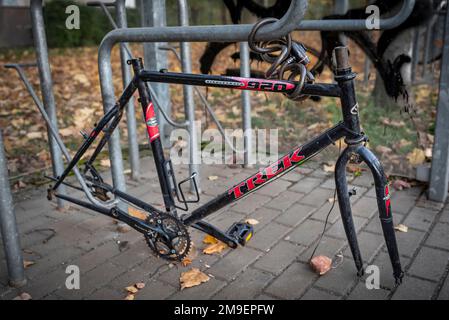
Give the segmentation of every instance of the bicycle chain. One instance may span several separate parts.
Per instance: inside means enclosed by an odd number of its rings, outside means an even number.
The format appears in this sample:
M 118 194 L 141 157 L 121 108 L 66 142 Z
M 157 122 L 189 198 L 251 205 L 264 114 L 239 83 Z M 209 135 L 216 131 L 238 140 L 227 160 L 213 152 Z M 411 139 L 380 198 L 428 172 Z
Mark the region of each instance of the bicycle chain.
M 256 41 L 255 37 L 258 30 L 265 25 L 279 21 L 275 18 L 266 18 L 256 23 L 253 27 L 248 38 L 248 43 L 251 50 L 256 53 L 260 54 L 263 61 L 272 64 L 265 73 L 266 78 L 282 80 L 297 81 L 298 83 L 293 92 L 283 94 L 288 98 L 292 100 L 299 101 L 306 100 L 309 96 L 301 93 L 305 83 L 311 83 L 315 80 L 313 76 L 305 67 L 311 62 L 306 54 L 306 49 L 301 43 L 293 41 L 290 34 L 277 40 L 263 41 Z

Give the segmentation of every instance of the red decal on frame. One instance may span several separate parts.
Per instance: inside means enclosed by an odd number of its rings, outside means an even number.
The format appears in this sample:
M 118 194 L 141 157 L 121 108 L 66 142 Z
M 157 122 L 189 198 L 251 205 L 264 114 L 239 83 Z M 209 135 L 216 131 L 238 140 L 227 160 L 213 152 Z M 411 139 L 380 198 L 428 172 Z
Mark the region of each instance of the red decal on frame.
M 160 136 L 159 131 L 156 115 L 154 109 L 153 103 L 151 102 L 150 102 L 145 111 L 145 120 L 147 128 L 147 130 L 150 140 L 150 142 L 153 142 L 156 138 Z

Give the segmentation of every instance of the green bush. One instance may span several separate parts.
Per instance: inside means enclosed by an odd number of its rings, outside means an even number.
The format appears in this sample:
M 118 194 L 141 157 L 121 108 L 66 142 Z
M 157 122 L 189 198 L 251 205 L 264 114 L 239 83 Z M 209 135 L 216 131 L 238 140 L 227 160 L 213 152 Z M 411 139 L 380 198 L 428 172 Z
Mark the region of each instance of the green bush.
M 53 48 L 91 46 L 99 44 L 104 36 L 113 28 L 103 12 L 100 8 L 89 7 L 69 0 L 55 0 L 47 3 L 44 8 L 44 17 L 46 26 L 48 46 Z M 66 20 L 68 16 L 65 12 L 68 5 L 77 5 L 80 10 L 80 30 L 74 29 L 70 30 L 66 28 Z M 128 26 L 133 27 L 138 26 L 139 16 L 135 9 L 127 9 Z M 114 10 L 111 10 L 111 16 L 115 16 Z

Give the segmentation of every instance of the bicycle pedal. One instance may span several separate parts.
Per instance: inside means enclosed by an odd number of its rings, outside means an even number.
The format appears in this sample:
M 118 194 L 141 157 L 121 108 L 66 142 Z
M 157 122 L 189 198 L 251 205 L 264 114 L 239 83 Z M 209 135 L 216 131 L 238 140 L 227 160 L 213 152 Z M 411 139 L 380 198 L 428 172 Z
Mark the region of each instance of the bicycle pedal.
M 226 233 L 229 236 L 237 240 L 240 245 L 245 246 L 247 242 L 251 239 L 254 233 L 254 229 L 252 225 L 249 224 L 244 222 L 236 222 L 230 227 Z

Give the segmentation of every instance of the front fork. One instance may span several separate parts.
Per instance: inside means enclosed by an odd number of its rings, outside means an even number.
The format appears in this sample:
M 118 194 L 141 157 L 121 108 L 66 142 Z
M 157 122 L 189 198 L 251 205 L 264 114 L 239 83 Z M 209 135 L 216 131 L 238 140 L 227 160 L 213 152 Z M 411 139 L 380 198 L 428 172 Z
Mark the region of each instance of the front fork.
M 346 175 L 346 169 L 348 162 L 352 156 L 357 156 L 367 164 L 371 171 L 374 179 L 379 215 L 385 240 L 393 270 L 393 274 L 397 285 L 401 283 L 404 274 L 402 270 L 399 255 L 395 234 L 392 214 L 389 188 L 387 179 L 382 166 L 380 162 L 377 158 L 369 149 L 362 145 L 358 144 L 347 147 L 340 156 L 336 164 L 335 173 L 336 187 L 338 196 L 338 200 L 343 224 L 359 277 L 362 276 L 364 272 L 362 259 L 357 239 L 356 231 L 353 220 Z

